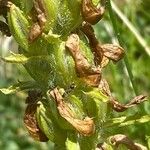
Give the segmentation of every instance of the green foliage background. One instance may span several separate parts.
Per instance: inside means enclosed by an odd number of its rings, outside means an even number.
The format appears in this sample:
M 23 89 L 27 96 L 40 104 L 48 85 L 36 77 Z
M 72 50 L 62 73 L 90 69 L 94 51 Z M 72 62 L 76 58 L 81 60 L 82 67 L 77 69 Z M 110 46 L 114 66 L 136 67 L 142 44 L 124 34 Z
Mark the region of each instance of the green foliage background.
M 0 92 L 0 149 L 5 150 L 45 150 L 51 149 L 52 143 L 41 143 L 37 142 L 30 138 L 28 133 L 23 124 L 23 117 L 25 106 L 24 101 L 26 97 L 26 93 L 21 93 L 21 92 L 14 95 L 5 96 Z M 132 33 L 120 19 L 116 16 L 118 26 L 124 43 L 123 47 L 125 48 L 128 59 L 134 76 L 134 80 L 136 84 L 136 88 L 138 89 L 138 94 L 146 94 L 150 96 L 150 56 L 146 53 L 144 48 L 140 45 L 136 38 Z M 145 0 L 143 1 L 139 0 L 135 1 L 131 0 L 121 0 L 123 1 L 116 0 L 115 2 L 120 9 L 126 17 L 130 20 L 133 25 L 140 33 L 146 42 L 146 43 L 150 43 L 150 11 L 149 7 L 150 0 Z M 134 93 L 124 66 L 123 61 L 120 61 L 117 65 L 111 63 L 105 70 L 104 76 L 108 81 L 112 90 L 114 95 L 120 102 L 125 103 L 134 96 Z M 150 148 L 150 123 L 147 123 L 138 125 L 137 124 L 126 127 L 120 128 L 113 128 L 105 133 L 112 135 L 113 134 L 125 133 L 137 142 L 141 143 L 145 145 Z M 28 75 L 23 68 L 17 65 L 7 64 L 0 62 L 0 87 L 6 87 L 18 80 L 28 79 Z M 95 27 L 97 36 L 102 43 L 108 43 L 114 41 L 115 39 L 113 28 L 109 16 L 108 12 L 107 10 L 104 17 Z M 13 51 L 17 49 L 17 47 L 14 41 L 7 43 L 8 39 L 7 39 L 1 35 L 0 38 L 0 56 L 6 56 L 9 52 L 6 50 L 11 50 Z M 121 114 L 127 115 L 137 114 L 150 114 L 150 102 L 148 101 L 143 104 L 137 107 L 135 107 Z M 115 117 L 119 116 L 116 112 Z

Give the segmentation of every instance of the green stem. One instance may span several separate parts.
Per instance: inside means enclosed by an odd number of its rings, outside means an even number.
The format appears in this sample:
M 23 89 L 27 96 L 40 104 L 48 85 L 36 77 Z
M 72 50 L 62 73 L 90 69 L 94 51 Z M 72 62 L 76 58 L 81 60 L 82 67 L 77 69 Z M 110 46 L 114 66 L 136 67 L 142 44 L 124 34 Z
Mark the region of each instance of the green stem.
M 116 19 L 114 15 L 114 13 L 112 9 L 110 0 L 107 0 L 107 4 L 110 17 L 114 30 L 117 38 L 120 45 L 123 46 L 123 41 L 120 35 L 119 28 L 118 30 Z M 128 73 L 129 77 L 130 80 L 134 91 L 135 95 L 138 95 L 138 91 L 135 84 L 132 72 L 130 66 L 127 56 L 126 54 L 124 58 L 124 63 Z
M 120 10 L 113 2 L 111 4 L 112 8 L 116 14 L 123 22 L 126 26 L 131 32 L 137 40 L 141 46 L 142 46 L 146 53 L 150 56 L 150 48 L 146 41 L 145 40 L 139 32 L 128 19 Z M 149 18 L 150 20 L 150 17 Z

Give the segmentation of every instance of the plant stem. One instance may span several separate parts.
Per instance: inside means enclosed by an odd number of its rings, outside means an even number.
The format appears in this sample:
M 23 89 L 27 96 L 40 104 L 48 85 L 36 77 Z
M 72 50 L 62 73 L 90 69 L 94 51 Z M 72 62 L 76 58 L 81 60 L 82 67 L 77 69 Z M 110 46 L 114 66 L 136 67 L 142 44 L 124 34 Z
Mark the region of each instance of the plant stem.
M 120 35 L 119 28 L 118 30 L 116 19 L 114 15 L 114 13 L 112 9 L 110 0 L 107 0 L 107 4 L 110 17 L 114 30 L 117 38 L 120 45 L 123 46 L 123 41 Z M 132 72 L 130 66 L 127 56 L 126 54 L 124 58 L 124 63 L 128 73 L 129 78 L 133 88 L 135 95 L 138 95 L 138 93 L 134 80 Z
M 143 38 L 138 31 L 128 19 L 119 9 L 112 1 L 111 7 L 112 5 L 112 8 L 116 13 L 118 16 L 124 23 L 132 33 L 136 39 L 137 39 L 140 44 L 144 49 L 146 53 L 150 56 L 150 48 L 147 44 L 145 40 Z M 149 18 L 150 20 L 150 17 Z

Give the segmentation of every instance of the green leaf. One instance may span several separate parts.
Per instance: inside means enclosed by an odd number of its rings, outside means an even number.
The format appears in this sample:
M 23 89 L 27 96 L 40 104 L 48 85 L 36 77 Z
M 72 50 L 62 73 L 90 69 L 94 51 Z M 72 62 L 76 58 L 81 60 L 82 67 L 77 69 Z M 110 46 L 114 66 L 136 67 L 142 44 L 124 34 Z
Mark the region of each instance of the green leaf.
M 139 123 L 145 123 L 150 121 L 150 115 L 141 116 L 136 114 L 135 115 L 129 116 L 122 116 L 118 118 L 115 118 L 108 120 L 104 123 L 104 128 L 107 127 L 115 127 L 115 126 L 119 127 L 131 125 Z
M 80 150 L 79 143 L 77 142 L 77 138 L 75 134 L 73 133 L 69 133 L 69 135 L 66 141 L 66 149 L 69 150 Z
M 48 34 L 44 34 L 43 32 L 43 36 L 49 43 L 53 44 L 52 43 L 54 44 L 60 42 L 60 38 L 59 40 L 60 36 L 61 35 L 53 34 L 51 30 L 50 30 Z
M 98 5 L 99 4 L 99 0 L 92 0 L 92 1 L 94 5 Z
M 72 112 L 74 115 L 75 116 L 77 117 L 75 118 L 82 119 L 83 119 L 86 114 L 85 114 L 82 102 L 77 96 L 70 94 L 72 95 L 70 95 L 67 97 L 65 99 L 66 104 L 67 104 L 72 111 Z
M 25 0 L 21 0 L 20 2 L 20 6 L 24 13 L 26 14 L 30 12 L 33 6 L 33 1 Z
M 7 88 L 1 88 L 0 91 L 5 94 L 11 94 L 16 92 L 30 89 L 37 88 L 37 85 L 35 81 L 21 81 L 23 82 L 19 82 Z
M 94 89 L 88 92 L 85 92 L 83 91 L 84 94 L 89 97 L 93 99 L 95 99 L 99 100 L 103 102 L 108 102 L 108 100 L 109 100 L 107 96 L 102 93 L 98 88 L 92 88 Z
M 1 56 L 1 58 L 3 61 L 11 63 L 24 63 L 28 61 L 28 58 L 26 57 L 22 54 L 16 54 L 11 52 L 12 55 L 2 58 Z
M 4 58 L 1 58 L 3 61 L 11 63 L 16 63 L 23 64 L 26 69 L 33 79 L 36 80 L 39 85 L 44 89 L 46 89 L 48 85 L 48 80 L 52 80 L 54 77 L 54 72 L 53 74 L 51 67 L 52 69 L 51 61 L 50 57 L 45 55 L 39 56 L 35 56 L 27 57 L 21 54 L 17 54 L 11 53 L 13 54 L 9 56 Z
M 24 50 L 28 51 L 28 45 L 29 47 L 28 41 L 29 23 L 25 16 L 25 14 L 21 11 L 19 7 L 18 7 L 13 4 L 11 4 L 9 9 L 8 16 L 8 23 L 11 33 L 17 42 Z
M 86 136 L 81 136 L 79 140 L 80 148 L 82 150 L 86 150 L 84 149 L 89 150 L 95 150 L 95 149 L 97 145 L 96 141 L 97 143 L 97 136 L 93 135 L 91 136 L 87 137 L 89 136 L 84 137 Z
M 48 138 L 50 141 L 54 142 L 54 125 L 51 119 L 51 115 L 49 115 L 49 114 L 44 107 L 44 105 L 40 102 L 38 102 L 38 105 L 36 113 L 36 118 L 38 122 L 38 125 L 43 132 Z

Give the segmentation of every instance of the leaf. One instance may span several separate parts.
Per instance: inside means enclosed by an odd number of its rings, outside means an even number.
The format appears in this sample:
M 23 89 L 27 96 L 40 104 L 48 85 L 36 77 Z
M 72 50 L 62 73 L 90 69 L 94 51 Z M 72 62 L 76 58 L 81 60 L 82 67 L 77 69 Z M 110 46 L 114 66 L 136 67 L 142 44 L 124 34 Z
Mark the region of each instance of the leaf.
M 104 124 L 104 128 L 107 127 L 107 128 L 112 127 L 119 127 L 132 125 L 141 123 L 145 123 L 150 121 L 150 115 L 141 116 L 136 114 L 135 115 L 129 116 L 122 116 L 118 118 L 114 118 L 106 121 Z
M 20 8 L 13 4 L 14 3 L 9 2 L 9 7 L 8 5 L 9 9 L 7 17 L 8 15 L 8 23 L 11 33 L 17 42 L 24 50 L 28 51 L 29 46 L 28 41 L 28 31 L 29 23 L 26 17 L 25 16 L 25 15 Z
M 5 94 L 11 94 L 19 91 L 26 90 L 30 89 L 37 88 L 37 86 L 36 82 L 32 81 L 23 81 L 19 82 L 7 88 L 1 88 L 0 91 Z
M 79 144 L 77 140 L 76 134 L 72 133 L 68 133 L 68 137 L 65 143 L 66 143 L 66 149 L 69 150 L 80 150 L 80 148 Z
M 51 115 L 47 112 L 44 106 L 40 100 L 38 103 L 38 104 L 36 112 L 36 117 L 38 124 L 39 127 L 44 133 L 48 138 L 50 141 L 54 142 L 54 138 L 55 134 L 54 131 L 54 127 L 53 123 L 51 119 Z
M 89 115 L 95 119 L 93 120 L 96 120 L 100 127 L 101 122 L 104 120 L 105 120 L 106 115 L 107 111 L 107 105 L 109 101 L 109 97 L 108 96 L 103 94 L 99 89 L 95 88 L 94 87 L 91 91 L 87 92 L 83 92 L 85 96 L 85 97 L 87 100 L 85 104 Z
M 55 67 L 51 65 L 51 61 L 50 57 L 46 55 L 36 56 L 27 57 L 21 54 L 17 54 L 11 53 L 12 55 L 9 56 L 4 58 L 1 58 L 2 60 L 10 63 L 16 63 L 23 64 L 25 68 L 34 80 L 38 82 L 40 86 L 44 86 L 41 88 L 45 88 L 46 89 L 48 85 L 48 80 L 53 80 L 54 76 L 54 73 L 56 73 L 52 71 L 52 67 Z
M 97 136 L 94 135 L 96 134 L 89 136 L 84 137 L 86 136 L 80 136 L 79 139 L 80 149 L 82 150 L 86 150 L 84 149 L 89 150 L 95 150 L 95 149 L 97 145 Z
M 61 35 L 53 34 L 51 30 L 50 30 L 48 34 L 47 35 L 43 33 L 44 34 L 42 34 L 45 39 L 50 43 L 55 43 L 59 42 L 60 38 L 59 40 L 60 36 Z
M 84 92 L 83 93 L 93 99 L 96 99 L 103 102 L 108 102 L 109 98 L 105 95 L 98 89 L 97 88 L 93 88 L 91 91 L 87 92 L 82 91 Z
M 25 63 L 30 59 L 28 58 L 22 54 L 16 54 L 11 52 L 12 55 L 2 58 L 1 56 L 1 58 L 3 61 L 11 63 L 21 63 L 21 64 Z
M 99 84 L 99 87 L 98 87 L 102 93 L 103 93 L 108 96 L 111 96 L 111 93 L 108 82 L 103 78 L 102 78 Z

